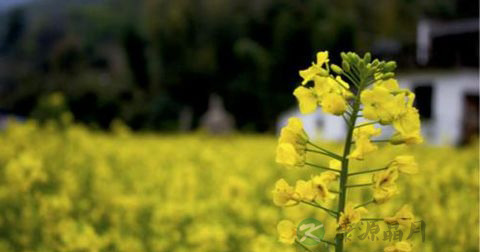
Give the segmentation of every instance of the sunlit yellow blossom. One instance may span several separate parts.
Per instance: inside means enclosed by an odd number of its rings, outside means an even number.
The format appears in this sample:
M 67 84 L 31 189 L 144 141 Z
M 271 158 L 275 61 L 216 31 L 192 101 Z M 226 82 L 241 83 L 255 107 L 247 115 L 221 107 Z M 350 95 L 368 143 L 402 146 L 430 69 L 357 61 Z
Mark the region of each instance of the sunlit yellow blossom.
M 392 217 L 388 217 L 384 218 L 384 221 L 389 224 L 399 224 L 407 228 L 410 228 L 415 221 L 415 217 L 412 212 L 411 207 L 407 205 L 405 205 Z
M 297 203 L 293 200 L 295 192 L 293 187 L 291 187 L 284 179 L 280 179 L 276 182 L 275 187 L 273 191 L 273 200 L 275 205 L 280 206 L 289 206 Z
M 386 80 L 381 80 L 374 83 L 374 87 L 382 87 L 387 89 L 390 91 L 398 91 L 399 89 L 399 85 L 396 79 L 391 78 Z
M 321 104 L 323 112 L 330 114 L 337 115 L 341 115 L 346 111 L 347 107 L 347 103 L 344 97 L 343 97 L 339 94 L 335 93 L 331 93 L 327 95 L 326 95 L 322 101 Z
M 330 199 L 334 199 L 335 195 L 329 192 L 328 186 L 333 179 L 336 179 L 332 177 L 337 175 L 335 173 L 335 175 L 331 173 L 325 172 L 318 176 L 314 176 L 312 179 L 313 186 L 316 194 L 316 199 L 324 202 Z
M 364 160 L 364 155 L 372 152 L 378 149 L 378 147 L 372 143 L 371 144 L 370 137 L 377 136 L 381 134 L 381 129 L 377 129 L 372 125 L 368 125 L 355 129 L 353 133 L 353 138 L 355 142 L 355 148 L 349 156 L 350 159 Z
M 412 251 L 412 247 L 410 243 L 403 241 L 404 242 L 399 242 L 394 245 L 389 246 L 384 249 L 384 252 L 410 252 Z
M 394 134 L 391 139 L 391 144 L 399 144 L 403 143 L 410 144 L 418 144 L 423 142 L 423 139 L 421 135 L 421 130 L 419 114 L 417 109 L 413 107 L 408 107 L 405 113 L 401 114 L 393 123 L 393 127 L 397 130 Z
M 398 171 L 390 169 L 380 172 L 374 175 L 372 179 L 374 186 L 373 193 L 374 199 L 377 204 L 381 204 L 385 202 L 395 195 L 398 191 L 396 181 L 398 178 Z
M 405 95 L 403 94 L 392 95 L 389 89 L 381 86 L 377 86 L 370 90 L 365 90 L 361 95 L 361 101 L 364 106 L 363 115 L 366 119 L 374 120 L 378 120 L 383 124 L 389 124 L 399 116 L 406 108 L 405 99 Z
M 276 157 L 276 162 L 283 165 L 288 168 L 291 168 L 297 166 L 302 166 L 304 163 L 305 157 L 299 154 L 295 148 L 293 144 L 287 143 L 281 143 L 277 146 Z
M 372 144 L 368 137 L 364 136 L 360 136 L 355 142 L 355 148 L 348 157 L 351 159 L 363 160 L 364 159 L 364 155 L 372 152 L 378 149 L 377 145 Z
M 299 104 L 300 112 L 303 114 L 307 114 L 312 113 L 316 110 L 318 101 L 317 102 L 317 98 L 314 93 L 313 89 L 300 86 L 295 89 L 293 93 L 295 97 L 296 97 Z
M 313 89 L 315 94 L 317 98 L 320 103 L 326 96 L 333 93 L 338 94 L 345 98 L 349 98 L 353 95 L 352 94 L 351 92 L 347 90 L 349 85 L 340 78 L 333 79 L 332 77 L 327 77 L 317 76 L 313 79 L 314 81 L 314 85 Z
M 305 147 L 308 140 L 308 136 L 304 130 L 303 125 L 300 119 L 293 117 L 288 120 L 288 124 L 283 128 L 282 128 L 279 140 L 279 144 L 277 148 L 277 163 L 282 164 L 289 168 L 296 166 L 301 166 L 304 164 L 305 156 Z
M 327 71 L 322 68 L 323 64 L 324 64 L 328 62 L 328 51 L 324 51 L 322 52 L 318 52 L 316 56 L 317 58 L 317 62 L 312 64 L 308 69 L 299 71 L 300 76 L 303 78 L 302 85 L 304 85 L 309 81 L 322 72 L 326 72 Z
M 331 171 L 327 171 L 320 174 L 319 179 L 323 181 L 324 183 L 328 184 L 336 180 L 338 177 L 339 176 L 338 173 Z
M 346 232 L 352 229 L 356 224 L 360 222 L 362 217 L 364 214 L 369 213 L 367 209 L 363 207 L 355 208 L 354 207 L 352 203 L 348 203 L 345 208 L 344 212 L 340 213 L 340 216 L 337 227 L 337 232 L 341 233 Z
M 283 220 L 278 223 L 277 227 L 277 231 L 279 236 L 279 241 L 286 244 L 292 244 L 295 242 L 296 234 L 296 227 L 294 223 L 289 220 Z
M 413 156 L 405 155 L 400 155 L 402 156 L 397 156 L 391 163 L 388 168 L 397 169 L 399 172 L 409 174 L 414 174 L 418 173 L 418 166 Z
M 308 140 L 308 136 L 304 130 L 302 121 L 298 118 L 293 117 L 288 120 L 287 126 L 283 127 L 280 134 L 279 143 L 290 143 L 293 145 L 304 145 Z
M 314 200 L 316 196 L 316 192 L 313 186 L 313 185 L 312 181 L 309 181 L 299 180 L 296 182 L 295 191 L 296 195 L 294 196 L 297 197 L 299 201 L 300 200 L 310 201 Z

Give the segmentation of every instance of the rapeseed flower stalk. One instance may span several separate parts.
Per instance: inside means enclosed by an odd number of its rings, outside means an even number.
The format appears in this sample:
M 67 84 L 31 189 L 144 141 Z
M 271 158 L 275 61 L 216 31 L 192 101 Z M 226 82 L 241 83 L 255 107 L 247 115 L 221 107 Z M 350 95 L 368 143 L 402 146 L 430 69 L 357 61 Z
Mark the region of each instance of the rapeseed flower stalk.
M 276 162 L 289 168 L 306 166 L 323 169 L 323 173 L 313 175 L 309 181 L 297 180 L 295 187 L 290 186 L 284 179 L 279 179 L 273 192 L 275 205 L 289 207 L 302 203 L 321 209 L 336 219 L 337 225 L 335 241 L 322 241 L 330 246 L 334 246 L 336 252 L 342 252 L 344 245 L 344 233 L 353 229 L 361 220 L 382 220 L 388 224 L 398 224 L 407 227 L 415 222 L 410 206 L 404 206 L 393 217 L 375 218 L 363 218 L 368 212 L 366 207 L 371 204 L 383 204 L 399 193 L 396 183 L 401 174 L 417 174 L 418 166 L 413 156 L 403 155 L 397 156 L 383 167 L 356 172 L 349 172 L 349 162 L 353 160 L 362 161 L 380 148 L 378 143 L 404 144 L 420 144 L 422 140 L 418 110 L 413 107 L 415 96 L 409 89 L 402 89 L 394 78 L 395 62 L 387 62 L 376 59 L 372 61 L 369 52 L 362 57 L 350 52 L 341 54 L 342 62 L 341 67 L 330 63 L 327 51 L 317 53 L 315 62 L 308 68 L 299 72 L 304 81 L 292 92 L 298 101 L 300 112 L 304 114 L 315 113 L 319 107 L 324 113 L 344 118 L 347 128 L 347 132 L 343 153 L 339 154 L 311 142 L 299 118 L 291 118 L 286 127 L 282 129 L 277 150 Z M 297 243 L 305 249 L 310 250 L 295 240 L 295 227 L 291 221 L 281 221 L 278 226 L 281 242 L 289 244 Z M 347 191 L 354 188 L 371 188 L 371 200 L 360 204 L 347 203 Z M 383 133 L 374 124 L 391 125 L 396 132 L 388 139 L 374 139 Z M 323 155 L 330 158 L 329 165 L 325 166 L 309 162 L 308 155 Z M 349 183 L 349 177 L 372 174 L 372 183 L 356 184 Z M 411 251 L 411 243 L 400 242 L 385 248 L 385 251 Z M 336 199 L 336 209 L 328 209 L 327 203 Z M 329 187 L 338 182 L 338 192 Z M 367 121 L 360 123 L 356 122 L 362 117 Z

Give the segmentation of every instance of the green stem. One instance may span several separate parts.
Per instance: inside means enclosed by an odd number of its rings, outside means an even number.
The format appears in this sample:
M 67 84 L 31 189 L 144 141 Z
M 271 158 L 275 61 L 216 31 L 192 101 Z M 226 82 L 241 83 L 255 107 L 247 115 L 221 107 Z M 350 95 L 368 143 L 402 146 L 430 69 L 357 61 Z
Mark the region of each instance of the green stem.
M 344 150 L 342 160 L 342 167 L 340 176 L 339 195 L 338 209 L 337 210 L 338 213 L 344 212 L 347 196 L 347 192 L 346 188 L 348 180 L 349 159 L 348 158 L 351 150 L 353 133 L 355 124 L 360 110 L 360 95 L 363 89 L 364 83 L 362 76 L 359 76 L 360 81 L 356 82 L 349 78 L 358 88 L 353 105 L 353 109 L 351 114 L 349 123 L 347 123 L 348 128 L 347 135 L 345 142 Z M 344 233 L 338 233 L 335 238 L 335 252 L 343 252 L 344 242 L 343 244 L 344 237 Z M 341 214 L 337 214 L 337 222 L 338 222 Z
M 361 184 L 347 185 L 344 187 L 349 188 L 360 187 L 373 185 L 373 183 L 364 183 L 366 184 Z
M 300 202 L 301 202 L 305 204 L 311 205 L 311 206 L 319 208 L 325 211 L 330 214 L 334 214 L 336 218 L 337 215 L 338 217 L 338 213 L 335 211 L 322 206 L 315 203 L 301 200 Z
M 370 170 L 357 172 L 349 173 L 348 176 L 352 176 L 359 175 L 363 174 L 372 173 L 385 170 L 389 168 L 387 167 L 385 167 L 383 168 L 374 169 Z
M 382 139 L 380 140 L 371 140 L 371 142 L 377 143 L 386 142 L 390 142 L 390 139 Z
M 339 172 L 341 171 L 337 170 L 331 168 L 318 165 L 307 162 L 305 162 L 305 164 L 316 168 L 323 169 L 336 172 L 341 173 Z
M 309 141 L 306 143 L 309 144 L 316 148 L 317 148 L 325 152 L 335 156 L 339 158 L 341 158 L 340 156 L 333 152 L 328 150 L 313 143 Z
M 379 140 L 370 140 L 370 142 L 374 143 L 378 143 L 389 142 L 391 141 L 388 139 L 383 139 Z M 355 144 L 355 141 L 353 141 L 352 144 Z
M 366 206 L 370 204 L 375 202 L 375 200 L 373 199 L 371 200 L 356 206 L 356 207 L 353 208 L 355 209 Z
M 295 243 L 301 247 L 305 250 L 311 252 L 313 251 L 309 249 L 309 248 L 302 244 L 297 240 L 295 240 Z
M 358 128 L 374 124 L 379 123 L 379 121 L 371 121 L 373 122 L 369 122 L 361 124 L 355 126 L 355 128 Z
M 306 151 L 316 153 L 322 154 L 338 160 L 342 160 L 340 159 L 342 158 L 337 155 L 331 154 L 323 151 L 319 151 L 310 149 L 305 149 Z

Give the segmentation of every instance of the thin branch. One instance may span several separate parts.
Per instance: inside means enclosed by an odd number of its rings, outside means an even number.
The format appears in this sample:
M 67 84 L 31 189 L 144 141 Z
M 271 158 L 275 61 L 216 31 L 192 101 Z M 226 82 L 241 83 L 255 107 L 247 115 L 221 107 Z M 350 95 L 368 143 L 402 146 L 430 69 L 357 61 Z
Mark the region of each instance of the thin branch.
M 341 192 L 334 190 L 330 190 L 329 188 L 329 192 L 335 193 L 338 194 Z
M 317 148 L 323 151 L 332 155 L 336 156 L 336 157 L 341 159 L 342 157 L 335 153 L 319 146 L 309 141 L 306 143 L 312 145 L 312 146 Z
M 356 207 L 353 208 L 355 209 L 366 206 L 370 204 L 375 202 L 375 200 L 373 199 L 371 200 L 356 206 Z
M 331 214 L 334 214 L 336 218 L 337 215 L 338 217 L 338 212 L 335 211 L 322 206 L 315 203 L 301 200 L 300 202 L 316 207 L 321 209 Z
M 341 160 L 341 158 L 337 157 L 339 156 L 334 155 L 321 151 L 314 150 L 310 149 L 305 149 L 306 151 L 316 153 L 322 154 L 338 160 Z
M 364 184 L 358 184 L 350 185 L 346 185 L 346 189 L 347 188 L 361 187 L 373 185 L 373 183 L 366 183 Z
M 373 122 L 369 122 L 361 124 L 355 126 L 355 128 L 358 128 L 374 124 L 379 123 L 379 121 L 371 121 Z
M 357 172 L 350 173 L 346 176 L 353 176 L 363 174 L 372 173 L 385 170 L 389 168 L 387 167 L 382 168 L 374 169 L 370 170 Z
M 379 140 L 370 140 L 370 142 L 375 143 L 379 143 L 390 142 L 390 140 L 388 139 L 383 139 Z M 357 142 L 353 141 L 352 140 L 352 144 L 354 144 Z
M 358 88 L 358 80 L 354 80 L 353 77 L 352 77 L 347 73 L 345 71 L 343 75 L 349 79 L 352 83 L 354 86 Z
M 297 240 L 295 240 L 295 243 L 300 246 L 305 250 L 310 252 L 314 252 L 313 251 L 309 249 L 309 248 L 302 244 Z
M 342 172 L 341 171 L 327 167 L 322 166 L 307 162 L 305 162 L 305 164 L 316 168 L 323 169 L 336 172 L 338 173 Z
M 390 139 L 380 139 L 378 140 L 371 140 L 371 142 L 377 143 L 386 142 L 390 142 Z
M 342 114 L 342 118 L 343 118 L 345 123 L 348 125 L 349 124 L 349 120 L 345 117 L 346 116 Z

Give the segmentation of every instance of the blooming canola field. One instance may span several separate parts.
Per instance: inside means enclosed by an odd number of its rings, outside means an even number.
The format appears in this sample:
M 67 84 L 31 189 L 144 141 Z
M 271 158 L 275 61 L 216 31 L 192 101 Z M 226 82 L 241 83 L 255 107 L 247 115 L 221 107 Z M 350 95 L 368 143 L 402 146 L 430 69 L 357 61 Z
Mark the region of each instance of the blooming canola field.
M 179 135 L 171 134 L 133 133 L 118 124 L 110 133 L 96 131 L 77 125 L 59 127 L 51 125 L 41 126 L 32 121 L 22 123 L 10 123 L 8 128 L 0 133 L 0 251 L 23 251 L 27 252 L 62 251 L 297 251 L 297 247 L 284 245 L 278 241 L 277 224 L 279 219 L 289 219 L 296 223 L 310 217 L 323 221 L 329 217 L 321 210 L 302 205 L 280 208 L 271 201 L 275 181 L 283 177 L 290 184 L 299 179 L 308 179 L 319 170 L 309 167 L 287 169 L 275 163 L 276 137 L 268 135 L 238 135 L 214 137 L 199 133 Z M 478 251 L 479 237 L 478 227 L 479 217 L 479 166 L 477 145 L 460 148 L 432 146 L 425 144 L 414 146 L 395 146 L 384 144 L 375 155 L 366 157 L 364 161 L 351 163 L 354 169 L 378 168 L 399 154 L 408 153 L 416 158 L 419 170 L 418 175 L 400 178 L 398 182 L 401 192 L 394 196 L 387 206 L 369 209 L 372 216 L 390 216 L 407 202 L 412 208 L 416 218 L 425 222 L 425 242 L 417 234 L 415 238 L 415 251 Z M 349 251 L 382 251 L 388 241 L 383 241 L 383 229 L 378 234 L 378 240 L 359 240 L 353 236 L 354 242 L 345 244 Z M 363 202 L 372 196 L 367 192 L 360 190 L 349 195 L 357 202 Z M 326 222 L 325 240 L 335 237 L 335 222 Z M 342 150 L 341 143 L 320 143 L 339 154 Z M 315 163 L 328 165 L 328 159 L 307 155 L 307 159 Z M 362 177 L 357 183 L 369 183 L 372 177 Z M 312 251 L 328 251 L 322 244 Z

